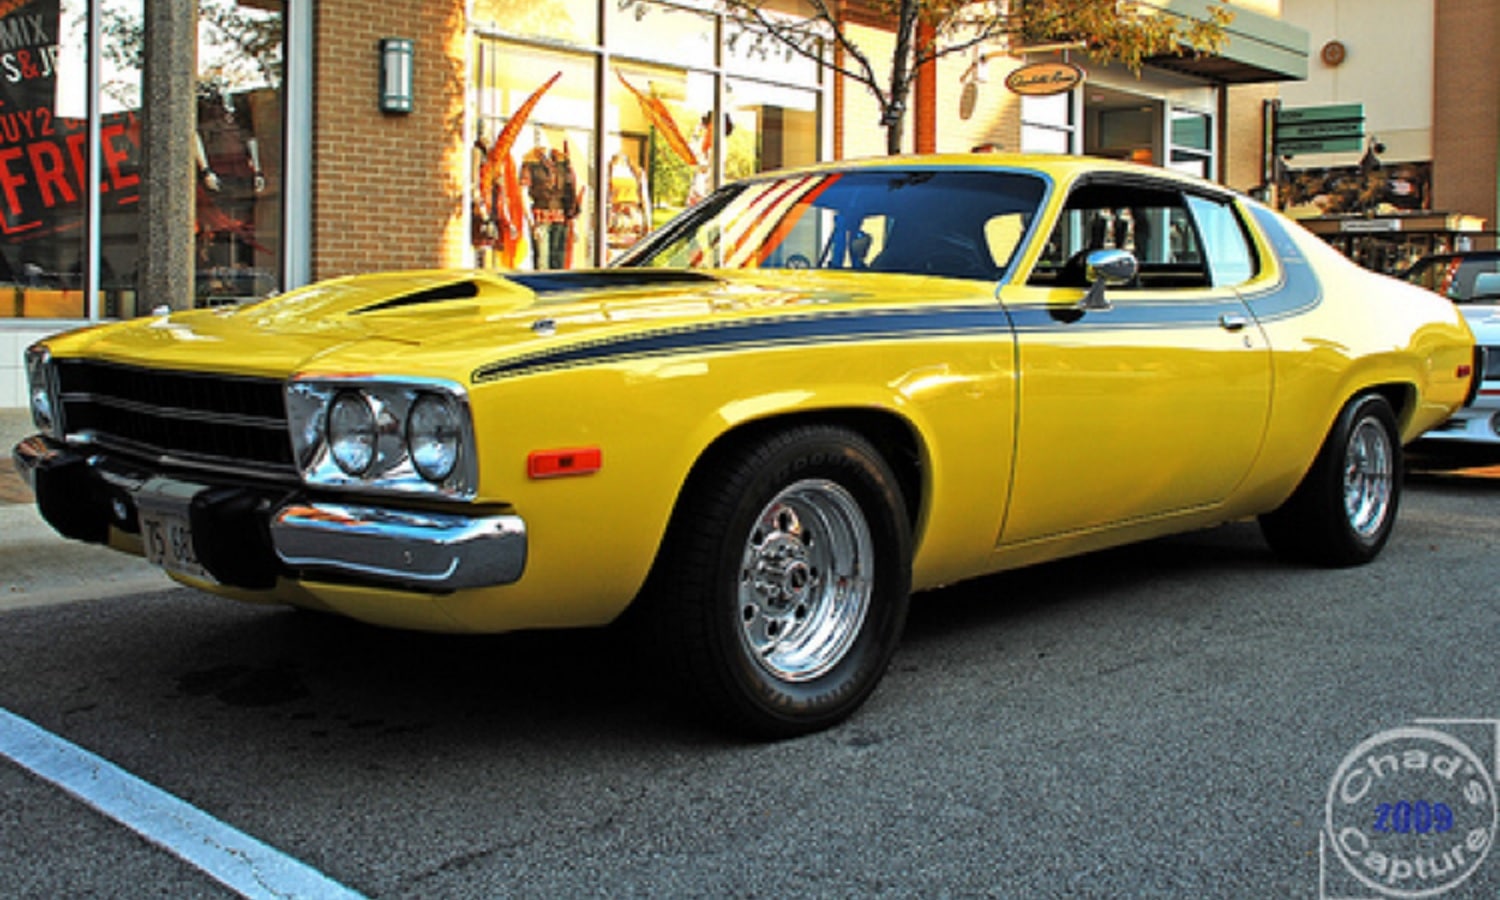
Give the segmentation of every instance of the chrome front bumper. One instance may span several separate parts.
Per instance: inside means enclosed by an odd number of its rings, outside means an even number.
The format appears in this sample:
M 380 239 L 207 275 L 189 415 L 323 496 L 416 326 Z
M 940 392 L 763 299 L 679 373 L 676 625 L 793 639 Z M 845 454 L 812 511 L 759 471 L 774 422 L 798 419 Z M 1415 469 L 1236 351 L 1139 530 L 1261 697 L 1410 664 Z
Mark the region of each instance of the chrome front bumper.
M 414 512 L 375 507 L 321 503 L 295 503 L 280 508 L 270 519 L 272 542 L 278 558 L 289 567 L 356 579 L 387 583 L 429 591 L 445 591 L 510 584 L 519 579 L 526 563 L 527 533 L 524 520 L 514 515 L 480 517 Z
M 524 519 L 515 515 L 476 516 L 315 501 L 261 488 L 205 485 L 140 470 L 130 464 L 37 435 L 23 440 L 12 451 L 14 465 L 36 494 L 41 514 L 64 536 L 96 543 L 106 542 L 110 527 L 138 533 L 140 504 L 166 511 L 191 524 L 196 555 L 211 576 L 222 583 L 252 588 L 266 587 L 277 577 L 312 577 L 337 583 L 364 584 L 434 593 L 511 584 L 520 579 L 527 560 L 528 534 Z

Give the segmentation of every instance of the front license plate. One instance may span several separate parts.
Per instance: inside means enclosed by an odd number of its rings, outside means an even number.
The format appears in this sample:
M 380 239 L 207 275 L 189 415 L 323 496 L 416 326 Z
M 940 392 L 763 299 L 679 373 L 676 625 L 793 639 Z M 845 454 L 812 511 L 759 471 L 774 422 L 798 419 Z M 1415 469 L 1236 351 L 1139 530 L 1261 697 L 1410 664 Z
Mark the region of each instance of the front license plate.
M 207 574 L 197 559 L 194 551 L 191 527 L 186 517 L 168 514 L 142 512 L 139 516 L 146 559 L 153 564 L 167 570 L 203 579 Z
M 201 486 L 165 479 L 150 479 L 135 496 L 144 554 L 149 562 L 168 571 L 200 579 L 210 578 L 196 556 L 188 509 L 192 495 L 201 490 Z

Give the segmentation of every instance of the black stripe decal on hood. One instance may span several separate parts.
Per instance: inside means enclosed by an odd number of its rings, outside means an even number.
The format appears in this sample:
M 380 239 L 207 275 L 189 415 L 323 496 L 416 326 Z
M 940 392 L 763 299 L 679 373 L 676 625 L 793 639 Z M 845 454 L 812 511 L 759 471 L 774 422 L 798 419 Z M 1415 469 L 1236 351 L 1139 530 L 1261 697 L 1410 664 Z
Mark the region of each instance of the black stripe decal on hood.
M 847 313 L 716 323 L 607 338 L 489 364 L 473 371 L 474 383 L 546 370 L 654 356 L 668 356 L 751 347 L 778 347 L 871 340 L 895 340 L 988 334 L 1010 335 L 1011 321 L 1003 307 L 933 310 Z

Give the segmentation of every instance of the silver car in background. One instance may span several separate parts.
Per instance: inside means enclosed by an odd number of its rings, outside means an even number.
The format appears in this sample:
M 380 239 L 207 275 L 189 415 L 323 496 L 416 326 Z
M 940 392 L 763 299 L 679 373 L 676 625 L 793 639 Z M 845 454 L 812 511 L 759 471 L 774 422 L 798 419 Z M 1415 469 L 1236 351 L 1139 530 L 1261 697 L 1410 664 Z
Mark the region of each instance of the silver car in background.
M 1476 389 L 1469 402 L 1445 423 L 1425 433 L 1411 448 L 1418 457 L 1434 457 L 1449 463 L 1500 464 L 1500 250 L 1431 255 L 1420 259 L 1399 277 L 1434 291 L 1450 299 L 1464 315 L 1476 339 Z

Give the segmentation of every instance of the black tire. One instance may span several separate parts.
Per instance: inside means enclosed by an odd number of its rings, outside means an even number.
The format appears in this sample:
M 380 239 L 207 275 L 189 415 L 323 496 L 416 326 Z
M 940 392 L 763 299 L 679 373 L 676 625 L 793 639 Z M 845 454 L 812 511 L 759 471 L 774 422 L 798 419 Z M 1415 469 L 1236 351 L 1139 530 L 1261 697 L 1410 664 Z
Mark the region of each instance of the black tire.
M 1332 567 L 1360 565 L 1375 559 L 1389 538 L 1397 515 L 1402 488 L 1403 458 L 1395 416 L 1389 402 L 1381 395 L 1367 394 L 1354 398 L 1343 408 L 1314 462 L 1294 493 L 1281 507 L 1259 518 L 1262 533 L 1274 551 L 1284 559 Z
M 654 655 L 676 672 L 687 692 L 718 723 L 751 737 L 776 739 L 822 730 L 846 718 L 866 700 L 883 676 L 900 638 L 909 604 L 911 535 L 898 481 L 878 451 L 856 432 L 833 426 L 806 425 L 766 435 L 726 449 L 701 464 L 678 505 L 644 597 Z

